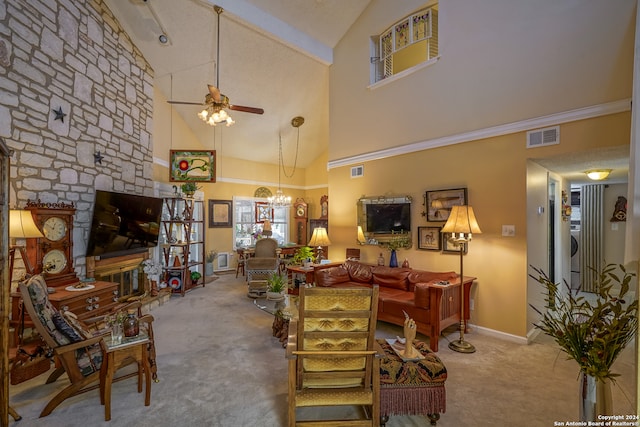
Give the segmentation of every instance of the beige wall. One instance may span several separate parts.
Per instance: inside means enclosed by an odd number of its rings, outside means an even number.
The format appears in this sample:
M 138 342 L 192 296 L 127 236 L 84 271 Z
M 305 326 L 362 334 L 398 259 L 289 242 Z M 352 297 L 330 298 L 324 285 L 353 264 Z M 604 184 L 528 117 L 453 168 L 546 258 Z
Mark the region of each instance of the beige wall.
M 334 63 L 331 68 L 329 161 L 387 148 L 519 121 L 631 97 L 635 0 L 608 2 L 574 1 L 570 2 L 493 0 L 489 2 L 471 2 L 463 0 L 448 0 L 439 4 L 440 58 L 435 64 L 403 78 L 369 89 L 370 64 L 367 56 L 371 35 L 382 31 L 395 21 L 427 4 L 421 0 L 395 2 L 374 0 L 334 49 Z
M 473 290 L 474 308 L 471 322 L 482 327 L 521 337 L 525 336 L 529 327 L 526 320 L 527 308 L 527 217 L 527 162 L 529 158 L 540 158 L 606 146 L 629 145 L 630 113 L 621 113 L 608 116 L 561 125 L 561 144 L 537 149 L 526 149 L 524 132 L 439 148 L 364 163 L 364 177 L 351 179 L 349 166 L 330 169 L 329 182 L 331 206 L 329 219 L 333 258 L 355 243 L 356 233 L 356 200 L 362 196 L 391 195 L 409 195 L 413 197 L 412 214 L 413 241 L 417 241 L 417 227 L 443 223 L 428 223 L 423 216 L 423 194 L 428 190 L 467 187 L 469 203 L 473 207 L 483 234 L 474 237 L 464 261 L 465 274 L 477 276 L 477 285 Z M 415 244 L 411 250 L 401 250 L 398 255 L 400 260 L 408 258 L 412 267 L 442 271 L 459 269 L 459 257 L 454 254 L 417 250 Z M 375 263 L 380 251 L 378 247 L 362 246 L 362 260 Z M 516 237 L 502 237 L 502 224 L 515 225 Z M 388 261 L 388 252 L 382 251 Z
M 278 165 L 248 161 L 241 159 L 224 157 L 221 150 L 217 150 L 216 183 L 201 183 L 205 204 L 205 216 L 209 216 L 207 203 L 208 199 L 232 200 L 234 196 L 245 197 L 253 197 L 255 190 L 259 187 L 265 186 L 275 193 L 278 187 Z M 170 183 L 168 166 L 170 150 L 208 150 L 214 148 L 214 142 L 209 146 L 202 145 L 177 112 L 170 113 L 172 109 L 160 91 L 154 90 L 154 181 L 161 183 Z M 286 167 L 286 174 L 281 171 L 280 180 L 283 192 L 294 200 L 302 197 L 309 205 L 309 218 L 317 218 L 320 214 L 319 202 L 321 196 L 327 194 L 327 153 L 326 151 L 305 169 L 298 167 L 292 175 L 292 167 Z M 214 249 L 220 252 L 233 252 L 232 228 L 210 228 L 206 226 L 206 250 Z M 224 126 L 219 126 L 216 130 L 216 138 L 224 137 Z M 238 259 L 233 256 L 229 264 L 233 267 Z M 301 149 L 304 149 L 303 134 L 301 134 Z M 293 157 L 295 153 L 286 153 L 283 155 Z

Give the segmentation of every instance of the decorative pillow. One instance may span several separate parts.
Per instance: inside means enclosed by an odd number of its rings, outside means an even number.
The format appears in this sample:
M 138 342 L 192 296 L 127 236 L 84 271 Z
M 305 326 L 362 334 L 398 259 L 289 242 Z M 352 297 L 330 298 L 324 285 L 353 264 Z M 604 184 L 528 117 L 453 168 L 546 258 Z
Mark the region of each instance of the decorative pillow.
M 63 314 L 67 322 L 72 326 L 75 331 L 80 337 L 85 337 L 81 339 L 88 339 L 94 336 L 77 317 L 75 314 L 69 311 L 65 311 Z
M 60 313 L 61 312 L 57 312 L 52 315 L 52 320 L 57 330 L 67 337 L 72 343 L 78 342 L 83 340 L 83 338 L 77 334 L 73 327 L 71 327 Z

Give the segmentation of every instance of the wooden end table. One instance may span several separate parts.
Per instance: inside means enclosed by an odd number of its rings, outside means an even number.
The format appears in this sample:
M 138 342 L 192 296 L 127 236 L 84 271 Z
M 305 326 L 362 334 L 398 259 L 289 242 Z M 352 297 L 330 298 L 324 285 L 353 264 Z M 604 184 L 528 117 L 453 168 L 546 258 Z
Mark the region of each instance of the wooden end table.
M 138 393 L 142 393 L 142 377 L 145 376 L 145 406 L 150 406 L 151 375 L 148 352 L 149 337 L 145 334 L 140 334 L 135 337 L 123 338 L 121 343 L 113 343 L 110 337 L 104 338 L 107 348 L 106 360 L 103 360 L 100 375 L 100 392 L 101 402 L 105 407 L 105 421 L 111 420 L 111 390 L 114 374 L 118 369 L 128 364 L 133 360 L 137 363 Z

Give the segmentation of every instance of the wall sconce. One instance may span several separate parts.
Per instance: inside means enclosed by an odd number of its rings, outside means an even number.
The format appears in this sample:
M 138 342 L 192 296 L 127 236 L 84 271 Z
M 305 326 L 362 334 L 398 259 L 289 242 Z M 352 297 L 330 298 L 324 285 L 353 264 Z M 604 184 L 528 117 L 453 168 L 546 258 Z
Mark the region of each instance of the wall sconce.
M 612 169 L 593 169 L 595 170 L 590 170 L 585 172 L 589 179 L 596 181 L 602 180 L 606 179 L 609 175 L 611 173 Z
M 362 226 L 358 226 L 357 229 L 357 239 L 359 244 L 363 245 L 366 243 L 366 239 L 363 232 Z

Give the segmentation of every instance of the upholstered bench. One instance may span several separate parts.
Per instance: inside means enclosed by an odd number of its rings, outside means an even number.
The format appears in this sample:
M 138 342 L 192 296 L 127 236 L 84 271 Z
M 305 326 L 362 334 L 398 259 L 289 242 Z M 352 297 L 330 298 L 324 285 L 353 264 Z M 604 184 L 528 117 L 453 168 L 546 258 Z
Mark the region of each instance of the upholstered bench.
M 385 355 L 380 364 L 380 379 L 381 385 L 380 394 L 381 404 L 380 413 L 382 427 L 391 415 L 424 415 L 429 417 L 431 424 L 435 425 L 441 414 L 446 411 L 446 404 L 445 381 L 447 377 L 447 371 L 441 360 L 431 350 L 424 342 L 414 341 L 414 346 L 425 358 L 417 361 L 403 361 L 396 353 L 388 342 L 383 339 L 377 339 L 378 342 L 384 351 Z

